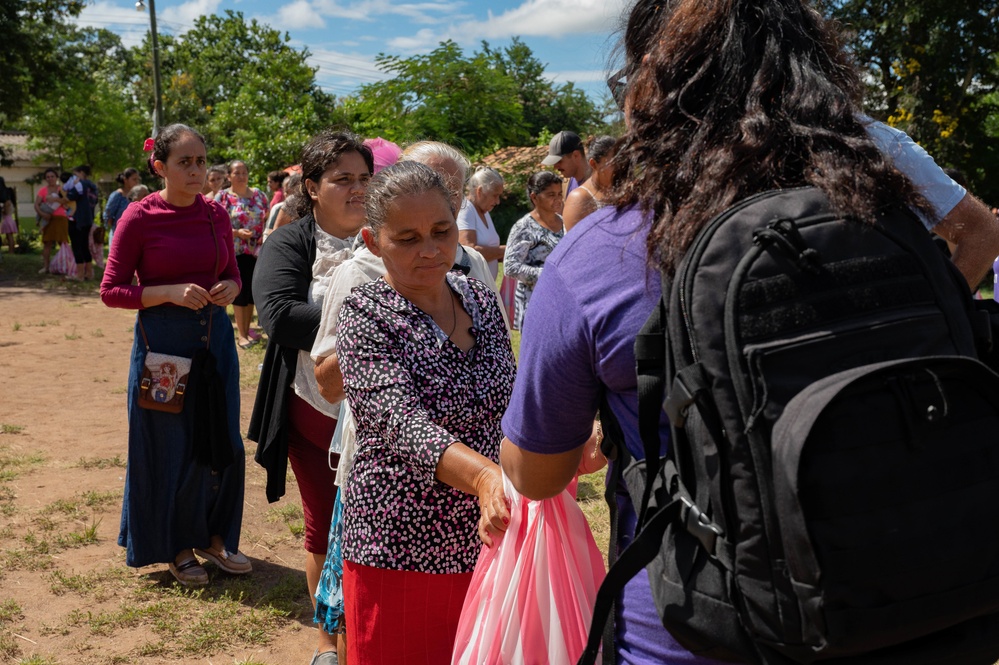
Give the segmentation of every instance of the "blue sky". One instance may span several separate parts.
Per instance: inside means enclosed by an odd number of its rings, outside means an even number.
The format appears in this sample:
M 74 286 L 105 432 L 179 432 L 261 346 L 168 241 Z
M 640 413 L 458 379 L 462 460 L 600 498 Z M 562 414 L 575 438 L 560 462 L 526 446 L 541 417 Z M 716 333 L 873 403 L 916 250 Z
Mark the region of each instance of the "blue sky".
M 435 0 L 410 2 L 393 0 L 155 0 L 160 34 L 183 34 L 199 16 L 235 10 L 289 34 L 295 47 L 307 47 L 312 54 L 311 63 L 318 68 L 317 81 L 326 91 L 339 95 L 349 94 L 361 85 L 384 78 L 374 65 L 374 58 L 379 52 L 404 56 L 429 52 L 443 39 L 453 39 L 469 52 L 478 49 L 482 39 L 494 46 L 505 46 L 513 36 L 519 36 L 547 66 L 547 73 L 557 82 L 573 81 L 598 101 L 604 92 L 608 58 L 614 46 L 619 18 L 627 0 Z M 134 0 L 98 0 L 88 3 L 77 23 L 110 29 L 120 35 L 127 46 L 140 43 L 149 25 L 148 13 L 136 11 Z

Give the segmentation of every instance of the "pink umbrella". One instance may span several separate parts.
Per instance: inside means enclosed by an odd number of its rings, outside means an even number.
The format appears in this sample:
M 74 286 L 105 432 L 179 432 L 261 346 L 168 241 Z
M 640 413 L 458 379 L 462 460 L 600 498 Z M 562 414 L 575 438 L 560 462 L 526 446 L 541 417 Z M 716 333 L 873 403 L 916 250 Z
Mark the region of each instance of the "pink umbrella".
M 367 139 L 362 142 L 371 149 L 374 160 L 374 174 L 381 170 L 396 163 L 401 155 L 402 150 L 397 144 L 379 137 L 375 138 Z

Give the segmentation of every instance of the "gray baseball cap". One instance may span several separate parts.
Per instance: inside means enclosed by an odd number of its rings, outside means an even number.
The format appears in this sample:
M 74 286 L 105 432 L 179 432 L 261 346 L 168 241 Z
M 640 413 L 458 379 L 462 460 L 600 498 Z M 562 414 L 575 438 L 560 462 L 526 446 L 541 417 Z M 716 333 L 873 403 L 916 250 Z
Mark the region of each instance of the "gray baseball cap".
M 583 144 L 579 136 L 575 133 L 571 131 L 561 131 L 554 136 L 549 144 L 549 154 L 541 163 L 546 166 L 553 166 L 564 156 L 576 150 L 583 150 Z

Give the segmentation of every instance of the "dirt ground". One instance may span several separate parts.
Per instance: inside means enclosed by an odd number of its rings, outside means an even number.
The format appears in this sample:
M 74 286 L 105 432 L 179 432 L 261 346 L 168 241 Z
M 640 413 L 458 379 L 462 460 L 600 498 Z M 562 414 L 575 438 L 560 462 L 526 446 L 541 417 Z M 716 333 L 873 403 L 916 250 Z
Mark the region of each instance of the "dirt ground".
M 164 564 L 131 570 L 124 565 L 124 550 L 116 544 L 127 447 L 125 396 L 134 312 L 105 308 L 95 293 L 75 292 L 60 285 L 11 286 L 0 283 L 0 614 L 0 662 L 28 664 L 194 663 L 307 664 L 316 642 L 303 566 L 300 499 L 293 478 L 289 478 L 287 496 L 270 506 L 264 496 L 265 474 L 252 460 L 254 443 L 247 441 L 247 479 L 241 549 L 250 557 L 256 571 L 247 578 L 235 578 L 208 567 L 212 582 L 205 590 L 191 592 L 176 586 Z M 242 365 L 242 432 L 246 432 L 262 350 L 239 351 Z

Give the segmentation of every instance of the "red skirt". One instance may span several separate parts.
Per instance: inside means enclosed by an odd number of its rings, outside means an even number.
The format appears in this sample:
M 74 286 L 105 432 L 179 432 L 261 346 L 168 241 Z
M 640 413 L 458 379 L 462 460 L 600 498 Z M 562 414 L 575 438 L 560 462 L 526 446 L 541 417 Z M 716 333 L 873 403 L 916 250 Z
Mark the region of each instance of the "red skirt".
M 450 665 L 458 623 L 464 600 L 473 573 L 455 574 L 431 574 L 419 572 L 390 570 L 361 565 L 344 560 L 343 583 L 348 650 L 348 665 Z

